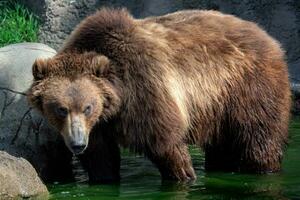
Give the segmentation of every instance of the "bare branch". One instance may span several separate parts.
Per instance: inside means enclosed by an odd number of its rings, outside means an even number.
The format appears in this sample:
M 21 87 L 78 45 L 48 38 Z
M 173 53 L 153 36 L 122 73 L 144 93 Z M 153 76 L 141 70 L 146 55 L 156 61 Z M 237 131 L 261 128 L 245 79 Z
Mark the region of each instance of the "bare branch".
M 2 92 L 4 96 L 4 100 L 2 109 L 0 113 L 0 118 L 2 118 L 5 114 L 5 112 L 9 105 L 11 105 L 14 101 L 17 94 L 15 94 L 12 98 L 11 97 L 9 101 L 8 98 L 9 100 L 8 96 L 7 91 L 2 91 Z
M 11 142 L 11 144 L 15 144 L 15 142 L 19 135 L 19 133 L 22 127 L 23 122 L 25 118 L 30 112 L 32 110 L 31 106 L 24 114 L 21 119 L 20 123 L 14 137 L 13 138 Z
M 3 90 L 8 91 L 13 93 L 18 94 L 25 96 L 27 96 L 27 94 L 23 92 L 16 91 L 8 88 L 2 87 L 0 87 L 0 90 Z

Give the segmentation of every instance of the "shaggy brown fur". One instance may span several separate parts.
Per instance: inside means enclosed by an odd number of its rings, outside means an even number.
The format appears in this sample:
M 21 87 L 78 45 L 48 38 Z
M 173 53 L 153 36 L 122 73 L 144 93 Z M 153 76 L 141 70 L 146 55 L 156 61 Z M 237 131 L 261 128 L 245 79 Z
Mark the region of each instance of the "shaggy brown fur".
M 94 127 L 92 132 L 103 140 L 108 140 L 113 145 L 91 145 L 86 153 L 98 159 L 86 159 L 91 178 L 101 180 L 102 170 L 106 170 L 103 158 L 110 159 L 110 167 L 114 166 L 113 174 L 118 178 L 119 161 L 118 144 L 128 147 L 134 152 L 143 153 L 158 167 L 164 179 L 186 180 L 196 178 L 186 144 L 198 144 L 205 152 L 205 165 L 207 170 L 230 170 L 248 172 L 270 172 L 279 170 L 284 146 L 287 141 L 290 104 L 290 93 L 287 69 L 283 53 L 278 43 L 252 22 L 245 21 L 232 16 L 213 11 L 182 11 L 158 17 L 153 17 L 139 20 L 135 19 L 125 10 L 101 9 L 78 25 L 55 58 L 44 60 L 38 60 L 33 67 L 34 82 L 29 92 L 29 101 L 49 118 L 54 118 L 49 112 L 43 112 L 43 108 L 53 96 L 58 101 L 73 101 L 76 96 L 66 97 L 64 91 L 75 82 L 80 88 L 76 95 L 96 98 L 99 106 L 91 120 L 87 119 L 88 131 Z M 115 152 L 109 156 L 99 156 L 100 152 Z M 62 122 L 54 123 L 56 127 L 63 126 Z M 96 126 L 96 117 L 100 121 Z

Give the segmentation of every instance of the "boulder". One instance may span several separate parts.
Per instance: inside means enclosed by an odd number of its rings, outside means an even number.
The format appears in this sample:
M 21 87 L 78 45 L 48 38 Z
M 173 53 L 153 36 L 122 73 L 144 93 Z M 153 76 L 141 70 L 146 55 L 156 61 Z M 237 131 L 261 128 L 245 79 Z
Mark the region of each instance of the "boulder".
M 37 43 L 19 43 L 0 48 L 0 149 L 18 157 L 22 157 L 28 160 L 34 167 L 43 180 L 47 181 L 52 179 L 56 180 L 55 176 L 61 176 L 65 177 L 71 175 L 70 164 L 66 162 L 71 156 L 64 144 L 60 136 L 53 128 L 49 126 L 46 120 L 38 113 L 30 108 L 27 103 L 26 95 L 26 91 L 30 86 L 32 82 L 32 75 L 31 71 L 32 65 L 36 58 L 44 58 L 54 56 L 57 52 L 46 45 Z M 65 166 L 68 172 L 64 172 Z
M 47 199 L 48 196 L 48 192 L 46 187 L 40 179 L 34 168 L 33 168 L 29 162 L 22 158 L 17 158 L 8 154 L 8 153 L 0 151 L 0 199 L 4 199 L 8 200 L 11 199 L 23 199 L 27 198 L 42 199 Z

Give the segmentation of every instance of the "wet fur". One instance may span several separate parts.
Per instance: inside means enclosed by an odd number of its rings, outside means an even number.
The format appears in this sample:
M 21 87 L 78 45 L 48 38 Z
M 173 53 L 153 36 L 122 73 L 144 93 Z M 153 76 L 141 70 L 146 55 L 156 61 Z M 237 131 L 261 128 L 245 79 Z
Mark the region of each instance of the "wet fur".
M 182 11 L 158 17 L 152 17 L 140 20 L 134 19 L 125 9 L 101 9 L 78 25 L 57 55 L 52 59 L 36 65 L 39 67 L 45 65 L 42 69 L 32 71 L 45 72 L 46 77 L 71 77 L 89 76 L 94 83 L 107 88 L 105 100 L 107 101 L 107 111 L 100 117 L 113 124 L 115 140 L 135 152 L 143 153 L 155 163 L 165 179 L 185 180 L 195 176 L 186 144 L 197 144 L 206 152 L 206 169 L 254 172 L 279 171 L 284 147 L 287 142 L 290 104 L 290 93 L 287 69 L 283 52 L 278 43 L 255 24 L 232 16 L 213 11 Z M 39 108 L 42 95 L 34 95 L 36 89 L 42 92 L 41 86 L 45 77 L 41 74 L 41 79 L 34 82 L 29 94 L 29 101 Z M 94 57 L 99 55 L 103 57 L 99 68 L 93 67 Z M 100 76 L 96 80 L 92 74 L 96 73 Z

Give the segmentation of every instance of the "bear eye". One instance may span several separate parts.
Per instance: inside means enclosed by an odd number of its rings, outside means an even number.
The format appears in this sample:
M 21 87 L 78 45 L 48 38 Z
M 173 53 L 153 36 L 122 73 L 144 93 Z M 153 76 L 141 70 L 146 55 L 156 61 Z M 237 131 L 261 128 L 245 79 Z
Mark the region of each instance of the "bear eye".
M 56 107 L 56 112 L 59 117 L 64 118 L 68 115 L 68 109 L 64 107 L 58 107 L 57 109 Z
M 92 107 L 93 106 L 89 105 L 85 107 L 84 112 L 85 115 L 88 116 L 92 113 Z

